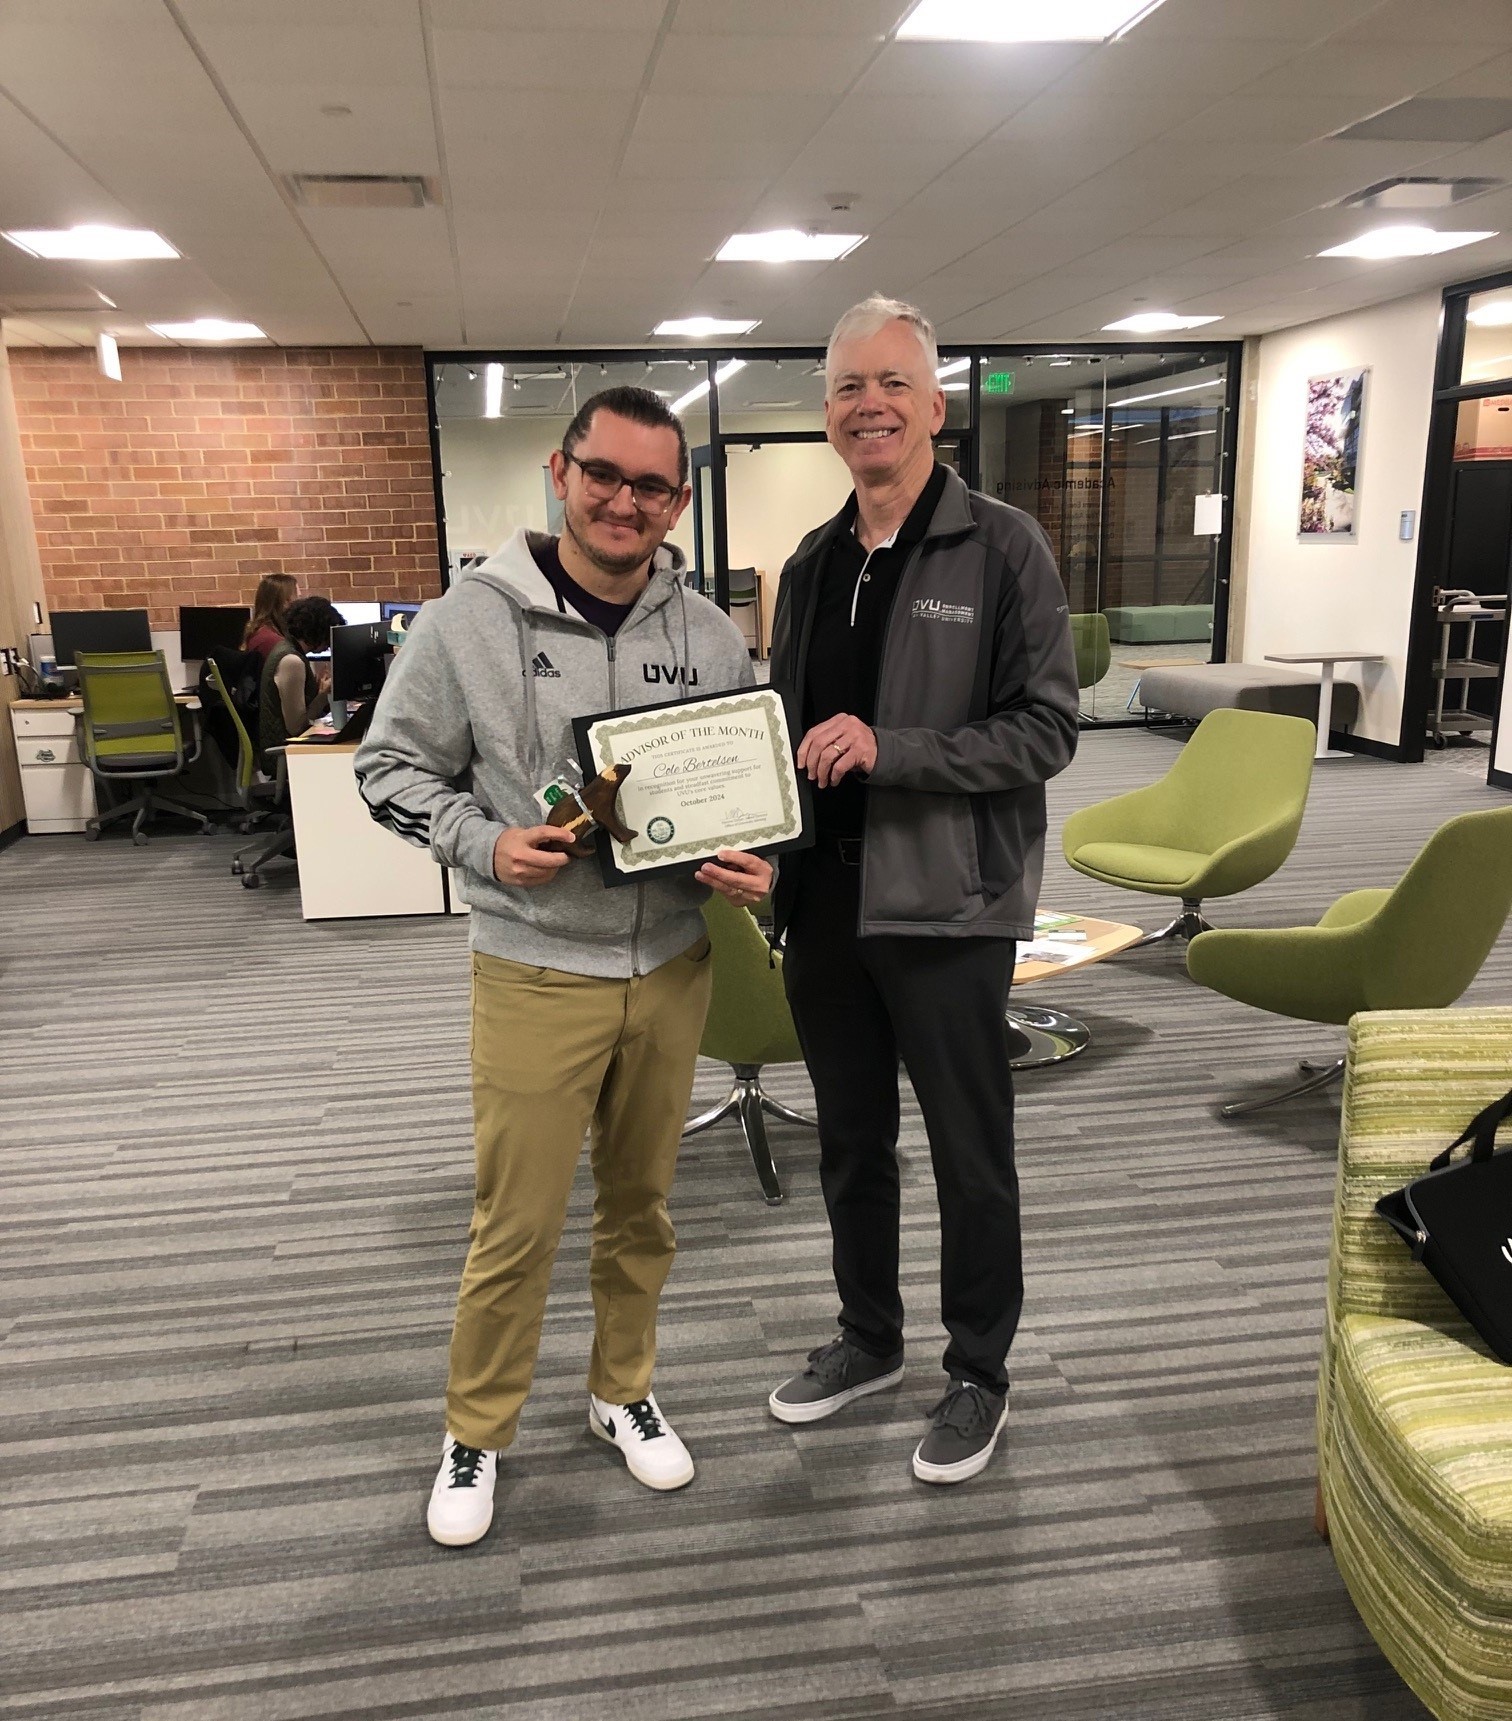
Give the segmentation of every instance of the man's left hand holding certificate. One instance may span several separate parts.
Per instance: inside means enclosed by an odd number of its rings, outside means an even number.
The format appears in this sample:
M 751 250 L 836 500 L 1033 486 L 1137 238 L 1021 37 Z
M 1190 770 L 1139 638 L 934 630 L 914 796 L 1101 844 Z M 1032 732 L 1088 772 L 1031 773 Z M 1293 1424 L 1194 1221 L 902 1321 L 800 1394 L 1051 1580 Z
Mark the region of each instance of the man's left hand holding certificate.
M 788 709 L 780 691 L 759 686 L 726 695 L 574 719 L 584 774 L 591 776 L 627 765 L 616 802 L 621 820 L 634 833 L 627 842 L 601 832 L 598 846 L 606 884 L 617 884 L 668 871 L 693 870 L 698 879 L 745 905 L 767 893 L 773 869 L 762 855 L 810 843 L 809 787 L 796 768 Z

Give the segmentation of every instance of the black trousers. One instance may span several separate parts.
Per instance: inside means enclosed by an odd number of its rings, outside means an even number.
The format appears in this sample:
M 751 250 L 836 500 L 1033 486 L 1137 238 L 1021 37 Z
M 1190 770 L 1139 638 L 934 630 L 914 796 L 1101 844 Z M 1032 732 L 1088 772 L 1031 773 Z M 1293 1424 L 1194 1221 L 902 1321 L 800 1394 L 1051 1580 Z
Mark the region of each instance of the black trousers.
M 841 1326 L 863 1350 L 885 1358 L 901 1349 L 904 1312 L 899 1289 L 900 1180 L 897 1159 L 900 1054 L 919 1099 L 931 1152 L 941 1220 L 941 1304 L 950 1342 L 943 1361 L 947 1373 L 1001 1393 L 1007 1389 L 1005 1360 L 1019 1320 L 1023 1298 L 1019 1200 L 1013 1152 L 1013 1091 L 1004 1014 L 1016 954 L 1013 940 L 856 936 L 860 872 L 833 851 L 806 852 L 785 948 L 784 973 L 789 1001 L 815 1090 L 821 1149 L 821 1181 L 832 1232 Z

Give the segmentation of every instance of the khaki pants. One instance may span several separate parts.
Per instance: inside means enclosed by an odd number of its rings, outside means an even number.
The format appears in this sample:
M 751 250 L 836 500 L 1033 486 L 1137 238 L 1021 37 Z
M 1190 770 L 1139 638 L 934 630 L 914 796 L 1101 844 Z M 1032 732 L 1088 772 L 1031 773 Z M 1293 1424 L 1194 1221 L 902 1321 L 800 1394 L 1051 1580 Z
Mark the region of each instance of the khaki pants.
M 533 1375 L 549 1281 L 585 1132 L 592 1126 L 591 1155 L 596 1189 L 590 1263 L 595 1335 L 588 1375 L 588 1389 L 610 1403 L 634 1403 L 651 1389 L 658 1299 L 674 1254 L 674 1233 L 666 1209 L 710 992 L 711 968 L 707 938 L 645 977 L 617 981 L 534 968 L 475 952 L 472 959 L 472 1071 L 476 1151 L 475 1203 L 450 1352 L 446 1426 L 464 1444 L 499 1450 L 511 1444 Z

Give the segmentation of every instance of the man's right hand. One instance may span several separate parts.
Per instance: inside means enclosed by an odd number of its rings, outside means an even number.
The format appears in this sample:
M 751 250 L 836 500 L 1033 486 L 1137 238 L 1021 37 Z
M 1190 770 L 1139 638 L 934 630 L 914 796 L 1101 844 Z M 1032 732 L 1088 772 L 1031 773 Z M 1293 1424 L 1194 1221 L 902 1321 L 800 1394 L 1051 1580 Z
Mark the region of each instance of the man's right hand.
M 496 840 L 493 856 L 494 874 L 499 883 L 528 888 L 549 882 L 572 857 L 561 851 L 576 839 L 559 826 L 541 825 L 532 827 L 506 829 Z

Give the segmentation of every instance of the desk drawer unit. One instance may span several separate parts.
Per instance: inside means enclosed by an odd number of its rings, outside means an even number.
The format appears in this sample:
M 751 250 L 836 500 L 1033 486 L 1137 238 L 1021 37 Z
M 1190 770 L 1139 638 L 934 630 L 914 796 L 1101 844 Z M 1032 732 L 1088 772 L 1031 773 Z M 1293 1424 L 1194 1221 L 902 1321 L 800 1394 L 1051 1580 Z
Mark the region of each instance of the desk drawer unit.
M 72 710 L 41 711 L 12 709 L 12 720 L 18 756 L 28 829 L 33 834 L 81 832 L 96 812 L 95 784 L 79 749 L 78 727 Z

